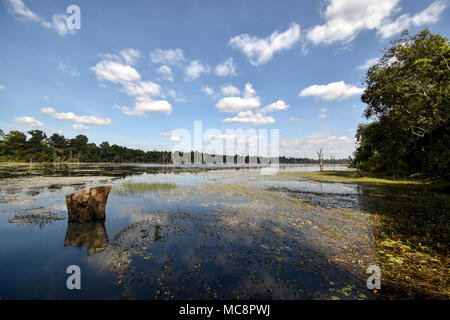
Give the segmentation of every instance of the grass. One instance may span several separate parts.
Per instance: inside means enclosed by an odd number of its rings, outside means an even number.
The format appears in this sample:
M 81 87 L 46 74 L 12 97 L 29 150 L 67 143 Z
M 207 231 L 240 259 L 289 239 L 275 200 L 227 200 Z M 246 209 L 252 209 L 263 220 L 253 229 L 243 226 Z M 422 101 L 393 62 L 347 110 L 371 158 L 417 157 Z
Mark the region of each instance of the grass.
M 415 185 L 424 184 L 423 182 L 411 179 L 405 178 L 393 178 L 380 174 L 368 173 L 364 173 L 361 178 L 356 171 L 314 171 L 312 172 L 281 172 L 278 174 L 282 177 L 295 178 L 304 178 L 321 181 L 332 182 L 355 183 L 385 184 L 411 184 Z
M 121 185 L 117 188 L 115 190 L 117 193 L 127 195 L 131 194 L 134 195 L 139 195 L 152 192 L 168 191 L 178 186 L 174 183 L 136 183 L 126 182 Z

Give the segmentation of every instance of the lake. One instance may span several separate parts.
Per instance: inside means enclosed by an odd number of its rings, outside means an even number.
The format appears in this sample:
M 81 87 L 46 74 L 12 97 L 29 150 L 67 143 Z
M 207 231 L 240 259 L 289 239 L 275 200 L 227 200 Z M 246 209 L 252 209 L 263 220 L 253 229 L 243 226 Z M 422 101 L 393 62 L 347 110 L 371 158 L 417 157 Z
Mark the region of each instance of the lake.
M 372 299 L 371 291 L 366 286 L 366 267 L 378 263 L 373 237 L 374 225 L 370 218 L 371 213 L 383 207 L 382 200 L 372 201 L 369 187 L 356 184 L 313 181 L 307 178 L 290 178 L 289 172 L 319 170 L 315 165 L 281 165 L 278 173 L 262 167 L 187 166 L 86 164 L 82 165 L 0 165 L 0 298 L 5 299 Z M 106 220 L 81 224 L 68 222 L 65 196 L 91 187 L 104 185 L 113 186 L 106 205 Z M 66 285 L 68 265 L 78 265 L 81 271 L 81 290 L 69 290 Z M 123 187 L 136 183 L 158 183 L 173 186 L 163 190 L 137 192 Z M 331 166 L 324 169 L 349 170 L 344 166 Z

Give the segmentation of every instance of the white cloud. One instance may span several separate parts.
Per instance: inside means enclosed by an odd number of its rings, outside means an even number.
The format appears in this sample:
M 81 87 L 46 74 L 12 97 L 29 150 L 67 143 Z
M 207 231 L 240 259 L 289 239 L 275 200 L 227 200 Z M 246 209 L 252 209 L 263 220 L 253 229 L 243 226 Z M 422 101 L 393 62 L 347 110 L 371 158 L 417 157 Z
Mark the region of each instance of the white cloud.
M 261 114 L 262 112 L 263 114 L 272 112 L 285 110 L 289 108 L 289 104 L 288 106 L 283 100 L 277 100 L 277 101 L 273 103 L 266 106 L 260 110 Z
M 90 129 L 88 127 L 82 124 L 81 124 L 76 123 L 72 125 L 72 127 L 73 129 L 82 131 Z
M 133 108 L 115 105 L 114 107 L 120 110 L 127 115 L 146 116 L 147 113 L 156 112 L 162 113 L 167 115 L 172 112 L 172 106 L 167 100 L 153 100 L 153 97 L 157 97 L 162 95 L 162 89 L 160 85 L 154 82 L 141 80 L 141 76 L 137 70 L 130 65 L 136 62 L 140 55 L 139 51 L 132 49 L 121 51 L 120 56 L 112 54 L 104 54 L 100 56 L 104 59 L 91 68 L 96 75 L 98 80 L 104 80 L 121 85 L 125 93 L 135 99 L 135 103 Z
M 364 70 L 368 69 L 372 66 L 376 64 L 379 60 L 379 58 L 370 58 L 372 59 L 367 59 L 365 63 L 364 64 L 357 67 L 356 69 L 360 70 Z
M 153 96 L 155 97 L 160 95 L 161 93 L 161 86 L 158 84 L 151 81 L 140 81 L 136 82 L 133 82 L 125 83 L 124 86 L 125 91 L 128 95 L 138 97 Z
M 319 112 L 320 113 L 318 117 L 318 118 L 322 119 L 327 117 L 328 114 L 326 113 L 328 112 L 327 109 L 323 108 L 324 109 L 320 109 Z
M 231 85 L 221 86 L 221 93 L 225 96 L 239 96 L 240 94 L 240 90 L 237 88 Z
M 129 66 L 131 66 L 135 65 L 141 56 L 141 52 L 139 50 L 131 48 L 127 48 L 129 49 L 122 50 L 117 54 L 108 53 L 100 54 L 100 57 L 104 60 L 117 62 L 117 63 Z
M 80 76 L 79 70 L 78 72 L 75 68 L 70 67 L 65 64 L 61 62 L 59 64 L 59 69 L 71 75 L 72 76 Z
M 290 122 L 298 122 L 300 119 L 296 117 L 291 117 L 287 120 Z
M 186 78 L 189 80 L 194 80 L 198 78 L 202 73 L 206 73 L 210 72 L 210 68 L 209 65 L 204 65 L 198 60 L 193 60 L 188 66 L 187 65 L 185 70 Z
M 68 34 L 74 34 L 76 30 L 68 28 L 66 23 L 67 15 L 60 13 L 54 14 L 52 17 L 52 22 L 50 22 L 36 14 L 27 7 L 22 0 L 6 0 L 9 10 L 14 14 L 15 14 L 18 20 L 24 22 L 35 22 L 39 23 L 44 27 L 55 31 L 61 36 Z
M 336 99 L 340 100 L 349 98 L 358 95 L 362 94 L 365 88 L 359 88 L 355 86 L 347 84 L 343 81 L 334 82 L 324 85 L 313 85 L 306 88 L 302 90 L 299 94 L 300 97 L 312 96 L 321 98 L 323 100 L 332 100 Z
M 256 94 L 250 83 L 246 83 L 243 97 L 237 97 L 233 96 L 229 97 L 225 97 L 219 100 L 216 106 L 221 112 L 236 112 L 245 111 L 258 108 L 261 104 L 259 97 L 255 96 Z
M 376 29 L 381 27 L 384 20 L 394 13 L 400 0 L 329 0 L 323 15 L 327 23 L 316 26 L 307 32 L 307 38 L 315 44 L 323 44 L 328 45 L 338 41 L 345 42 L 352 41 L 357 35 L 361 31 L 365 29 Z
M 177 136 L 171 136 L 170 141 L 175 142 L 179 142 L 181 141 L 181 137 Z
M 93 67 L 91 68 L 97 76 L 97 80 L 106 80 L 115 83 L 125 83 L 140 80 L 141 76 L 140 75 L 135 68 L 115 61 L 107 60 L 102 60 Z
M 173 82 L 174 81 L 172 71 L 170 67 L 166 65 L 162 65 L 157 69 L 157 73 L 161 75 L 164 80 L 169 80 L 167 81 Z
M 295 43 L 300 39 L 300 27 L 298 24 L 292 23 L 288 29 L 280 34 L 278 31 L 273 32 L 269 37 L 264 38 L 260 38 L 256 36 L 251 36 L 247 34 L 241 34 L 230 39 L 229 44 L 231 47 L 240 51 L 246 55 L 252 65 L 257 65 L 267 63 L 273 56 L 276 52 L 286 50 L 292 48 Z
M 138 50 L 131 48 L 128 49 L 120 51 L 120 54 L 125 64 L 129 65 L 133 65 L 137 62 L 141 55 L 141 52 Z
M 158 48 L 149 54 L 152 62 L 155 63 L 170 65 L 178 65 L 178 66 L 186 60 L 183 54 L 183 50 L 179 48 L 175 49 L 173 49 L 163 50 Z
M 427 8 L 411 17 L 409 14 L 404 14 L 398 17 L 393 21 L 385 24 L 378 30 L 377 34 L 383 38 L 387 38 L 392 36 L 408 28 L 412 25 L 417 26 L 434 23 L 438 21 L 442 13 L 446 9 L 447 3 L 441 0 L 437 0 L 430 4 Z
M 69 121 L 74 122 L 80 124 L 86 124 L 102 126 L 108 126 L 112 123 L 110 119 L 93 116 L 79 116 L 71 112 L 67 112 L 57 113 L 55 109 L 49 107 L 45 108 L 41 108 L 41 112 L 45 114 L 51 115 L 54 119 Z
M 202 89 L 202 91 L 206 94 L 210 96 L 214 96 L 215 94 L 214 90 L 211 88 L 207 86 L 203 86 Z
M 146 113 L 151 113 L 155 112 L 162 113 L 167 115 L 172 112 L 172 105 L 168 101 L 164 100 L 154 100 L 147 97 L 138 97 L 136 101 L 134 108 L 130 108 L 125 106 L 121 106 L 115 105 L 114 108 L 122 110 L 123 114 L 129 115 L 142 116 L 146 117 Z
M 269 116 L 265 116 L 260 113 L 255 113 L 254 115 L 252 111 L 240 111 L 235 117 L 227 118 L 223 120 L 221 120 L 225 123 L 233 122 L 238 123 L 244 123 L 256 125 L 263 125 L 273 123 L 276 121 L 271 117 Z
M 14 122 L 20 125 L 31 127 L 40 127 L 44 125 L 44 124 L 33 117 L 24 116 L 22 117 L 16 117 L 14 120 Z
M 47 96 L 45 95 L 41 97 L 41 100 L 45 102 L 51 101 L 49 100 L 51 99 Z
M 0 91 L 5 89 L 6 88 L 2 85 L 0 85 Z
M 315 133 L 308 136 L 299 138 L 290 138 L 284 137 L 280 138 L 280 153 L 290 156 L 299 156 L 313 158 L 317 158 L 316 149 L 321 146 L 326 157 L 331 154 L 336 158 L 347 158 L 354 150 L 354 139 L 347 136 L 337 136 L 330 133 Z
M 216 75 L 223 77 L 228 76 L 232 76 L 236 75 L 236 66 L 234 62 L 232 57 L 230 57 L 223 63 L 216 66 L 215 71 Z
M 180 95 L 176 92 L 176 91 L 172 89 L 168 89 L 166 92 L 168 96 L 175 100 L 177 102 L 185 102 L 185 99 L 184 99 L 178 96 Z

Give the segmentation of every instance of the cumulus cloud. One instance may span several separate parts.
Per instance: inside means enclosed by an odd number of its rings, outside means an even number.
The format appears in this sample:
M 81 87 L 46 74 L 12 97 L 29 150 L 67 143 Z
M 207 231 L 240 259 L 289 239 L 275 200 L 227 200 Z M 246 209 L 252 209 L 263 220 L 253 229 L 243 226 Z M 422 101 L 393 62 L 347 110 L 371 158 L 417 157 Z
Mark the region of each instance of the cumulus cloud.
M 360 88 L 352 85 L 346 84 L 343 80 L 338 82 L 334 82 L 324 85 L 313 85 L 306 88 L 302 90 L 299 94 L 300 97 L 304 97 L 311 96 L 317 97 L 323 100 L 332 100 L 336 99 L 340 100 L 349 98 L 358 95 L 362 94 L 365 88 Z
M 40 109 L 42 113 L 50 115 L 54 118 L 59 120 L 63 120 L 73 122 L 80 124 L 85 124 L 103 126 L 108 126 L 112 124 L 111 120 L 106 118 L 102 118 L 94 116 L 79 116 L 72 112 L 63 112 L 59 113 L 53 108 L 48 107 L 46 108 L 42 108 Z
M 171 136 L 170 141 L 173 142 L 179 142 L 181 141 L 181 137 L 177 136 Z
M 110 60 L 102 60 L 90 69 L 95 72 L 98 80 L 106 80 L 115 83 L 126 83 L 134 81 L 140 80 L 141 76 L 136 69 L 128 65 L 122 64 L 122 63 Z
M 424 10 L 412 16 L 408 14 L 404 14 L 399 16 L 393 21 L 385 24 L 378 30 L 377 34 L 383 38 L 387 38 L 392 36 L 402 31 L 403 30 L 408 29 L 411 25 L 418 26 L 434 23 L 438 21 L 442 13 L 446 9 L 447 3 L 441 0 L 437 0 L 431 4 Z
M 236 74 L 236 66 L 234 62 L 232 57 L 229 57 L 224 63 L 220 64 L 215 67 L 215 74 L 222 77 L 231 76 L 237 75 Z
M 300 119 L 296 117 L 291 117 L 287 120 L 290 122 L 298 122 Z
M 35 22 L 41 24 L 44 28 L 52 29 L 57 32 L 60 36 L 64 36 L 67 34 L 74 34 L 76 30 L 68 28 L 66 22 L 68 16 L 63 13 L 58 13 L 53 15 L 51 22 L 48 21 L 32 11 L 28 8 L 22 0 L 6 0 L 8 7 L 9 11 L 15 15 L 19 21 L 26 22 Z
M 327 156 L 332 155 L 336 158 L 347 158 L 351 155 L 355 148 L 354 139 L 347 136 L 337 136 L 330 133 L 315 133 L 305 137 L 297 138 L 290 138 L 284 137 L 280 138 L 280 153 L 290 156 L 299 156 L 312 158 L 316 158 L 317 156 L 315 152 L 318 147 L 322 147 L 326 158 Z
M 202 73 L 206 73 L 210 72 L 210 68 L 209 65 L 206 65 L 202 64 L 199 60 L 195 60 L 190 62 L 190 64 L 186 66 L 185 70 L 186 78 L 189 80 L 194 80 L 198 78 Z
M 21 117 L 16 117 L 14 120 L 14 122 L 20 125 L 31 127 L 42 127 L 44 124 L 33 117 L 25 116 Z
M 127 94 L 131 96 L 138 97 L 153 96 L 155 97 L 160 95 L 161 93 L 161 86 L 158 84 L 154 82 L 150 81 L 139 81 L 137 82 L 128 82 L 124 84 L 124 89 Z
M 241 51 L 249 60 L 252 65 L 257 65 L 267 63 L 273 56 L 276 52 L 286 50 L 292 48 L 296 42 L 298 42 L 300 38 L 300 27 L 298 24 L 292 23 L 288 29 L 280 34 L 277 30 L 269 36 L 265 38 L 260 38 L 256 36 L 251 36 L 248 34 L 241 34 L 230 39 L 228 45 L 237 50 Z
M 147 113 L 151 113 L 155 112 L 162 113 L 167 115 L 172 112 L 172 105 L 168 101 L 164 100 L 154 100 L 147 97 L 138 97 L 136 100 L 135 107 L 131 108 L 124 106 L 115 105 L 114 107 L 123 111 L 124 114 L 129 115 L 142 116 L 146 116 Z
M 434 1 L 433 3 L 421 12 L 413 16 L 409 14 L 403 14 L 399 16 L 392 22 L 391 17 L 402 9 L 399 6 L 400 0 L 328 0 L 326 8 L 322 14 L 326 21 L 325 24 L 315 26 L 307 32 L 307 39 L 316 44 L 320 44 L 329 45 L 336 42 L 350 42 L 363 30 L 377 30 L 377 35 L 386 38 L 398 33 L 412 25 L 418 26 L 436 22 L 446 7 L 447 3 L 441 0 Z
M 221 87 L 221 91 L 222 95 L 227 96 L 239 96 L 240 94 L 240 90 L 237 88 L 231 85 L 226 85 Z
M 153 63 L 169 65 L 179 65 L 185 61 L 187 59 L 185 59 L 183 54 L 183 50 L 179 48 L 175 49 L 173 49 L 163 50 L 158 48 L 151 52 L 150 54 L 150 58 Z
M 264 116 L 263 114 L 259 113 L 255 113 L 255 114 L 250 110 L 248 111 L 243 111 L 239 112 L 236 116 L 222 120 L 225 123 L 235 122 L 236 123 L 243 123 L 255 125 L 263 125 L 273 123 L 276 121 L 271 117 L 269 116 Z
M 162 95 L 162 89 L 160 85 L 154 82 L 141 80 L 141 74 L 131 65 L 135 64 L 140 55 L 139 51 L 132 49 L 128 49 L 120 52 L 120 55 L 112 54 L 104 54 L 100 56 L 104 59 L 90 69 L 96 74 L 98 80 L 103 81 L 107 81 L 121 85 L 123 91 L 128 95 L 134 98 L 134 107 L 114 105 L 115 108 L 121 110 L 124 114 L 129 115 L 141 116 L 145 117 L 147 113 L 157 112 L 169 115 L 172 111 L 172 106 L 167 100 L 154 100 L 154 98 Z
M 231 97 L 225 97 L 219 100 L 216 106 L 221 112 L 236 112 L 245 111 L 258 108 L 261 105 L 260 98 L 257 96 L 255 91 L 250 83 L 246 83 L 243 97 L 229 96 Z
M 264 114 L 267 113 L 285 110 L 290 107 L 282 100 L 277 100 L 277 101 L 273 103 L 266 106 L 259 111 Z
M 355 69 L 360 70 L 364 70 L 368 69 L 372 66 L 376 64 L 379 60 L 379 58 L 373 58 L 366 60 L 366 62 L 362 65 L 359 66 Z
M 315 44 L 323 44 L 328 45 L 338 41 L 344 42 L 348 42 L 353 40 L 362 29 L 375 29 L 381 27 L 383 20 L 390 16 L 395 10 L 400 0 L 329 0 L 323 15 L 326 21 L 325 24 L 316 26 L 307 32 L 307 38 Z
M 166 65 L 162 65 L 157 69 L 157 73 L 161 75 L 163 79 L 168 81 L 173 82 L 174 81 L 172 71 L 170 67 Z

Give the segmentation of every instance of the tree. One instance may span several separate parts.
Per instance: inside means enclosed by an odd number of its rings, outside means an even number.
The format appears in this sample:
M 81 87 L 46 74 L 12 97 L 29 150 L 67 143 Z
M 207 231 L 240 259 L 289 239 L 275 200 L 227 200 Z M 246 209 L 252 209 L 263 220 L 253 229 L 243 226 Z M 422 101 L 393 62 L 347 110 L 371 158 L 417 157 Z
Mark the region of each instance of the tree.
M 320 169 L 320 171 L 323 171 L 323 147 L 321 147 L 317 150 L 316 151 L 316 155 L 317 153 Z
M 450 52 L 448 39 L 431 33 L 426 29 L 412 37 L 405 31 L 401 38 L 392 42 L 392 46 L 386 49 L 380 61 L 369 69 L 364 80 L 366 88 L 360 99 L 368 105 L 364 113 L 366 118 L 376 121 L 359 127 L 356 136 L 360 145 L 356 152 L 356 160 L 360 162 L 363 170 L 391 172 L 395 174 L 408 174 L 416 172 L 439 172 L 448 170 L 450 155 L 449 151 L 450 139 L 450 103 L 449 99 L 450 81 L 450 73 L 449 64 Z
M 61 135 L 54 133 L 49 139 L 49 143 L 52 148 L 63 149 L 67 147 L 68 146 L 68 142 L 63 135 Z

